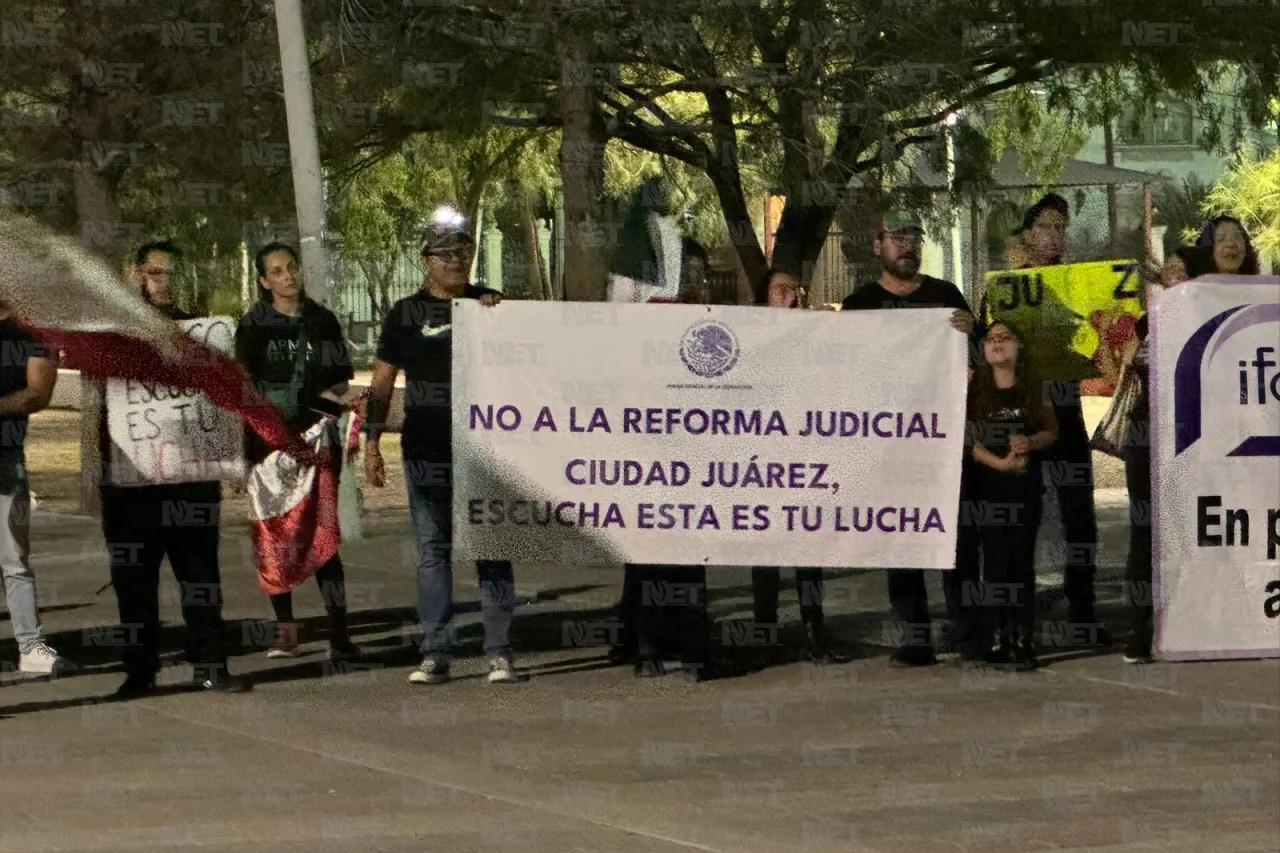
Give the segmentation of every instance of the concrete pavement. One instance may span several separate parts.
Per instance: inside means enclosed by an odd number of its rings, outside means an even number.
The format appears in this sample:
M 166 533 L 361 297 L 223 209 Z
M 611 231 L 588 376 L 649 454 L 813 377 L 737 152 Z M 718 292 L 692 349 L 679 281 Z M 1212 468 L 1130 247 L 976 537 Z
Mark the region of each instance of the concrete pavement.
M 339 670 L 324 664 L 318 641 L 299 661 L 269 661 L 255 649 L 271 610 L 255 584 L 244 525 L 229 518 L 222 540 L 228 629 L 240 652 L 232 668 L 259 681 L 251 694 L 220 696 L 175 692 L 126 704 L 94 704 L 120 683 L 111 642 L 115 603 L 106 583 L 101 537 L 93 520 L 35 512 L 33 543 L 47 630 L 54 643 L 86 664 L 83 672 L 51 681 L 0 676 L 0 851 L 154 851 L 193 847 L 211 851 L 518 851 L 916 853 L 951 851 L 1276 851 L 1280 842 L 1280 661 L 1126 667 L 1113 650 L 1051 649 L 1047 669 L 1022 676 L 964 673 L 950 664 L 911 672 L 887 668 L 883 574 L 836 572 L 829 585 L 829 625 L 856 658 L 850 664 L 820 667 L 797 661 L 794 596 L 783 593 L 785 629 L 777 647 L 719 649 L 726 678 L 708 683 L 639 680 L 601 660 L 601 649 L 566 646 L 573 625 L 604 620 L 619 591 L 617 570 L 520 567 L 515 645 L 530 682 L 498 688 L 482 680 L 473 574 L 458 573 L 459 635 L 469 648 L 453 684 L 415 689 L 404 681 L 414 661 L 411 556 L 405 510 L 391 506 L 370 513 L 363 540 L 345 547 L 354 630 L 371 661 Z M 1124 552 L 1123 503 L 1104 493 L 1101 610 L 1119 630 L 1119 562 Z M 712 602 L 727 639 L 751 607 L 746 570 L 713 570 Z M 182 635 L 174 583 L 165 578 L 166 645 L 177 657 Z M 310 586 L 297 593 L 298 614 L 321 626 L 319 595 Z M 0 656 L 10 667 L 16 653 L 6 635 Z M 935 614 L 943 600 L 932 577 Z M 167 681 L 186 675 L 176 661 Z

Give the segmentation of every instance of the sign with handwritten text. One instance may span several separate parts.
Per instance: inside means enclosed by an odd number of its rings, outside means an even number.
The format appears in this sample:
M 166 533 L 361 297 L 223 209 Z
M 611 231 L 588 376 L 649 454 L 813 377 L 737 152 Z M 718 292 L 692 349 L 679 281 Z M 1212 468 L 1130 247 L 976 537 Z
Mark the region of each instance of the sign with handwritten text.
M 465 300 L 455 302 L 453 318 L 453 497 L 455 558 L 591 565 L 635 563 L 945 569 L 953 566 L 963 444 L 967 357 L 965 336 L 951 328 L 949 310 L 816 313 L 752 307 L 513 302 L 490 308 Z
M 1136 321 L 1143 311 L 1137 262 L 1119 260 L 1082 263 L 991 272 L 986 275 L 985 307 L 988 319 L 1004 319 L 1015 325 L 1020 333 L 1029 337 L 1028 352 L 1041 379 L 1074 381 L 1097 378 L 1117 382 L 1125 350 L 1135 338 Z
M 243 478 L 243 421 L 237 416 L 214 405 L 202 395 L 188 388 L 162 386 L 133 380 L 111 379 L 106 384 L 105 400 L 108 432 L 112 446 L 108 482 L 117 485 L 192 482 Z M 235 318 L 214 315 L 178 323 L 188 336 L 211 349 L 230 355 L 234 350 Z

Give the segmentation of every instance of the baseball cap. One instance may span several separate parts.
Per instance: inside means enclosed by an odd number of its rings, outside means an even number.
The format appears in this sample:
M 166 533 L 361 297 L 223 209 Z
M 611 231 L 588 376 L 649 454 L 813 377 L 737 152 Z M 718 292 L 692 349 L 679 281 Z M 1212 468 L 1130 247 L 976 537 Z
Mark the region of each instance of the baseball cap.
M 885 213 L 881 218 L 877 226 L 877 234 L 881 235 L 892 232 L 903 231 L 914 231 L 923 234 L 924 228 L 920 217 L 912 211 L 904 209 L 893 209 Z
M 432 223 L 425 228 L 421 240 L 421 254 L 435 254 L 465 247 L 469 248 L 473 246 L 475 242 L 472 236 L 462 226 L 446 223 Z

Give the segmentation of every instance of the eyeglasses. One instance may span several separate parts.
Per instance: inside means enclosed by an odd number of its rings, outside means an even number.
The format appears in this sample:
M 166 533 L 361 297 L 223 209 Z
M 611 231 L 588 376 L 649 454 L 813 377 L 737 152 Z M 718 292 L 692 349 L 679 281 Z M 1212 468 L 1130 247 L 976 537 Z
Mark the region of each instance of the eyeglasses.
M 886 234 L 885 238 L 900 246 L 917 245 L 923 243 L 923 235 L 917 232 L 898 232 Z

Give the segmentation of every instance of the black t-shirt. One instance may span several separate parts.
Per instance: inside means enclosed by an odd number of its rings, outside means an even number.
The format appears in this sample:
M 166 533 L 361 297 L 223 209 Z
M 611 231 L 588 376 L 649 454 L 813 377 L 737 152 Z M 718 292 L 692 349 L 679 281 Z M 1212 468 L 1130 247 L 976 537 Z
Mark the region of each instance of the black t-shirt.
M 1028 412 L 1023 405 L 1021 391 L 1016 388 L 995 388 L 996 407 L 993 411 L 976 417 L 971 425 L 975 442 L 980 444 L 996 457 L 1005 457 L 1010 452 L 1010 441 L 1014 435 L 1033 435 L 1032 413 Z
M 0 320 L 0 398 L 28 388 L 27 368 L 30 358 L 40 358 L 56 362 L 56 356 L 47 345 L 38 341 L 22 326 L 11 317 Z M 23 449 L 27 432 L 28 418 L 27 414 L 0 415 L 0 454 L 7 455 L 20 454 Z
M 241 319 L 236 332 L 235 351 L 237 359 L 261 391 L 276 402 L 281 409 L 289 426 L 301 434 L 320 420 L 323 415 L 310 408 L 325 390 L 354 378 L 349 351 L 340 323 L 332 312 L 317 303 L 309 301 L 304 304 L 301 316 L 293 317 L 280 313 L 268 302 L 260 301 Z M 246 448 L 250 459 L 257 461 L 270 451 L 251 430 L 246 430 Z M 305 324 L 307 332 L 305 367 L 298 382 L 296 371 L 299 340 Z
M 396 302 L 383 321 L 376 358 L 405 373 L 404 418 L 401 440 L 404 457 L 413 461 L 448 462 L 452 453 L 452 371 L 451 300 L 441 299 L 421 290 Z M 472 285 L 466 291 L 465 298 L 475 298 L 492 291 Z
M 969 305 L 960 289 L 951 282 L 923 275 L 917 288 L 904 296 L 891 293 L 877 281 L 869 282 L 855 290 L 842 302 L 841 310 L 873 310 L 907 308 L 948 308 L 972 313 Z M 976 345 L 982 334 L 980 327 L 976 324 L 970 343 L 970 364 L 981 364 L 980 348 Z

